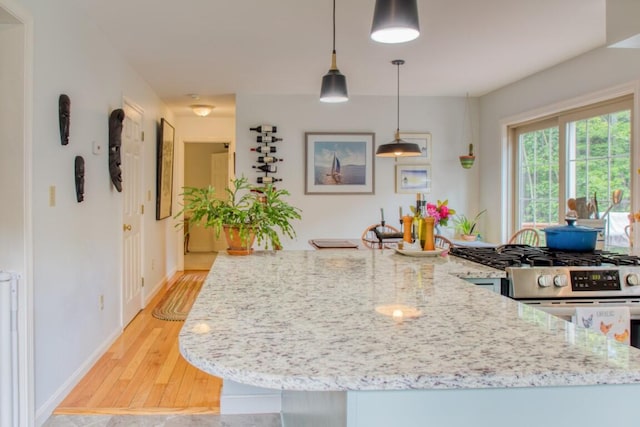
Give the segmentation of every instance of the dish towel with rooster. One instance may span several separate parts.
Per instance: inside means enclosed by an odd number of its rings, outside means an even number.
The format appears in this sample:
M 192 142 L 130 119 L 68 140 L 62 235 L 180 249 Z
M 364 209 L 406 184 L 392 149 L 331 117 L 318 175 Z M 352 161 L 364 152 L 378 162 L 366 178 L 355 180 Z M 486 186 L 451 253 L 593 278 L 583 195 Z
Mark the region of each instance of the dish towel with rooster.
M 573 321 L 578 326 L 600 332 L 608 337 L 625 344 L 630 344 L 630 312 L 628 307 L 577 307 Z

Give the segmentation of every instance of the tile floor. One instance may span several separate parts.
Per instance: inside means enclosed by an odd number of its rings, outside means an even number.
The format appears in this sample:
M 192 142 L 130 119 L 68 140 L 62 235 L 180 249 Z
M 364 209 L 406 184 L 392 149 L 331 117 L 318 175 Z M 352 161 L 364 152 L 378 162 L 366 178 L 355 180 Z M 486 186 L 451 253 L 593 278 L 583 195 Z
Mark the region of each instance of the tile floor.
M 198 427 L 202 426 L 213 427 L 281 427 L 280 414 L 231 415 L 179 415 L 174 415 L 52 415 L 42 427 Z

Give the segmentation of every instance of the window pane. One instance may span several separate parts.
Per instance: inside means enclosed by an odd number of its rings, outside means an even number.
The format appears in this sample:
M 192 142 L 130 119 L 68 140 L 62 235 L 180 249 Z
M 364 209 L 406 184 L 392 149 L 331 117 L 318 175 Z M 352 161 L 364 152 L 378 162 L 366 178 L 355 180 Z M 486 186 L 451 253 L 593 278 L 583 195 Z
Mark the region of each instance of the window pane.
M 630 120 L 630 111 L 623 111 L 615 114 L 611 114 L 611 154 L 614 156 L 628 156 L 630 149 L 631 131 Z
M 593 205 L 597 199 L 598 205 L 598 213 L 593 207 L 588 213 L 588 219 L 602 218 L 607 220 L 606 231 L 607 236 L 606 240 L 608 245 L 619 245 L 625 241 L 623 234 L 624 218 L 618 213 L 629 212 L 630 206 L 630 182 L 631 178 L 630 143 L 631 127 L 630 110 L 601 115 L 567 123 L 568 164 L 566 181 L 569 197 L 584 198 Z M 627 195 L 618 205 L 612 202 L 612 192 L 618 189 Z M 604 215 L 609 206 L 612 206 L 610 214 Z
M 558 220 L 557 200 L 559 188 L 558 181 L 558 126 L 521 134 L 519 138 L 519 147 L 520 159 L 519 163 L 518 228 L 536 226 L 543 227 L 550 223 L 556 224 Z

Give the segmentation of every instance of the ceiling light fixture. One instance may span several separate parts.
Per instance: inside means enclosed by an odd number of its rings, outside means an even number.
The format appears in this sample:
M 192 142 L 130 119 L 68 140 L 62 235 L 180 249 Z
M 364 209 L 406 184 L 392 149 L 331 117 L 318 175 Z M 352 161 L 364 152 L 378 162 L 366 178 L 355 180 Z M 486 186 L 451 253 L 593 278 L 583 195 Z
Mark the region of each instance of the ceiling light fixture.
M 209 115 L 215 107 L 211 105 L 201 104 L 197 104 L 195 105 L 191 105 L 190 107 L 195 114 L 201 117 L 205 117 Z
M 371 37 L 374 41 L 384 43 L 401 43 L 410 41 L 415 39 L 420 35 L 417 0 L 376 0 L 371 31 Z
M 323 76 L 320 95 L 320 102 L 335 103 L 344 102 L 348 101 L 348 95 L 346 82 L 346 78 L 338 69 L 336 63 L 335 34 L 335 21 L 336 11 L 335 0 L 333 0 L 333 45 L 331 67 L 327 74 Z
M 399 104 L 400 100 L 399 95 L 399 84 L 400 80 L 399 73 L 400 66 L 406 62 L 400 59 L 391 61 L 391 63 L 397 66 L 397 127 L 394 141 L 386 144 L 380 145 L 376 152 L 376 156 L 381 157 L 404 157 L 417 156 L 421 155 L 421 149 L 416 143 L 410 143 L 400 139 L 399 124 L 400 108 Z

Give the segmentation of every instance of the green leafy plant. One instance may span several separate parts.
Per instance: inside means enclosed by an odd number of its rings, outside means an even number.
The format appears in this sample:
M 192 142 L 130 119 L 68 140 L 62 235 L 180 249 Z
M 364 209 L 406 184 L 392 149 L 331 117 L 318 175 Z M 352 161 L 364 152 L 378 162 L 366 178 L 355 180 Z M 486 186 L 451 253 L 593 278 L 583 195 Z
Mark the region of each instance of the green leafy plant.
M 181 195 L 183 199 L 183 209 L 175 215 L 176 218 L 183 214 L 189 215 L 191 223 L 207 228 L 213 229 L 217 238 L 225 226 L 236 228 L 241 239 L 248 247 L 253 235 L 259 245 L 265 243 L 273 249 L 281 248 L 280 234 L 293 238 L 296 234 L 290 221 L 301 218 L 301 210 L 287 203 L 283 197 L 291 195 L 287 190 L 277 189 L 270 184 L 263 187 L 252 186 L 245 177 L 231 179 L 231 185 L 225 188 L 226 199 L 217 198 L 215 189 L 211 186 L 205 187 L 184 187 Z
M 475 230 L 477 226 L 477 222 L 481 215 L 486 212 L 486 209 L 480 212 L 472 219 L 467 218 L 465 215 L 456 215 L 453 220 L 456 230 L 462 235 L 477 235 L 477 232 Z

